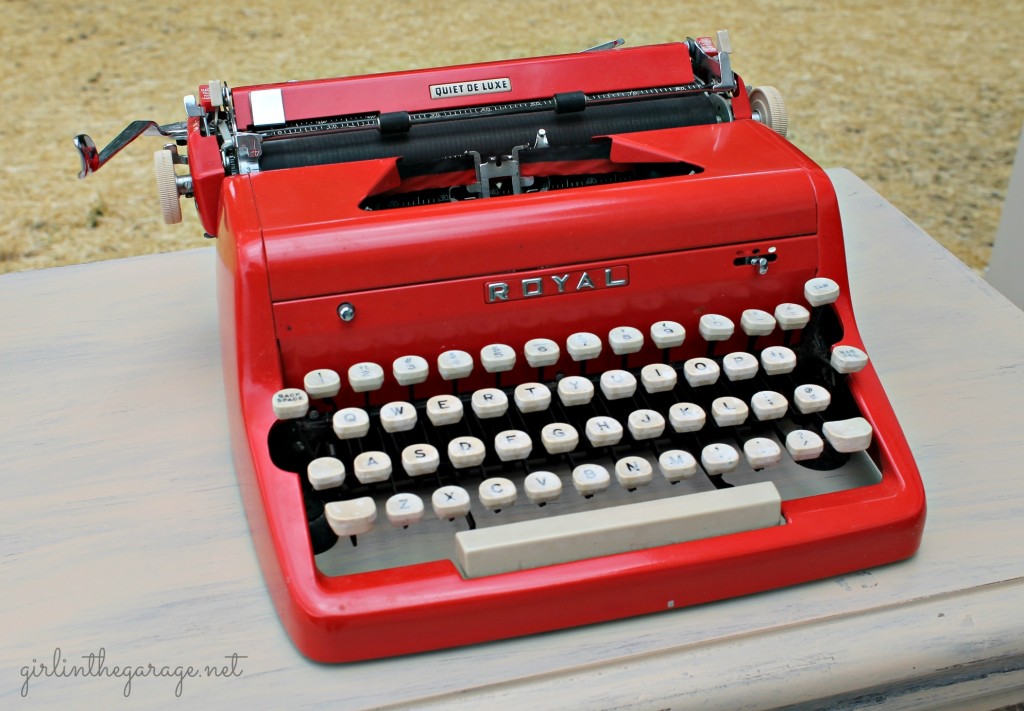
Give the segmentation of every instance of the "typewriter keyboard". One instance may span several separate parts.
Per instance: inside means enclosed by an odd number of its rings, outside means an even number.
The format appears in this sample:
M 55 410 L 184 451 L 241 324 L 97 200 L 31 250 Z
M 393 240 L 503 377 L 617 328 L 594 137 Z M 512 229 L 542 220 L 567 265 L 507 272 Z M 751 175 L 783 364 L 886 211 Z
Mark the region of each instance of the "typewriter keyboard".
M 831 280 L 814 279 L 805 290 L 810 307 L 783 303 L 773 313 L 749 308 L 734 319 L 718 313 L 701 315 L 693 335 L 680 323 L 664 320 L 646 326 L 624 325 L 600 334 L 579 330 L 560 342 L 538 337 L 519 344 L 493 343 L 473 352 L 454 349 L 435 354 L 408 354 L 388 363 L 359 362 L 343 373 L 324 368 L 307 373 L 302 387 L 276 392 L 272 405 L 278 420 L 270 432 L 270 449 L 276 465 L 300 477 L 314 551 L 321 573 L 339 575 L 441 559 L 452 559 L 465 577 L 475 577 L 782 524 L 781 501 L 877 483 L 881 474 L 869 455 L 873 432 L 849 392 L 845 380 L 868 364 L 862 349 L 831 340 L 842 334 L 831 309 L 820 308 L 835 298 Z M 452 392 L 421 399 L 415 389 L 434 372 L 450 383 Z M 375 402 L 374 394 L 389 377 L 409 390 L 406 400 Z M 522 358 L 532 367 L 535 380 L 510 384 L 501 379 Z M 621 359 L 620 367 L 592 373 L 587 364 L 607 348 Z M 362 407 L 337 407 L 334 401 L 344 387 L 365 397 Z M 477 368 L 493 379 L 489 387 L 461 388 L 459 383 Z M 696 336 L 704 355 L 676 360 L 674 350 Z M 745 338 L 745 351 L 721 348 L 740 328 Z

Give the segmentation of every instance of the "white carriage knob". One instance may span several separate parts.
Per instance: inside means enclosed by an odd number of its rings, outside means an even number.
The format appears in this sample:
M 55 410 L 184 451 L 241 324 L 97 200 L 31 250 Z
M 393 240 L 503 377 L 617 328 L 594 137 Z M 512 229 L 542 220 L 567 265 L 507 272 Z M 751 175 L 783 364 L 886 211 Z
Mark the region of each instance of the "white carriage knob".
M 749 97 L 753 118 L 777 132 L 785 138 L 788 131 L 788 114 L 785 103 L 779 90 L 771 86 L 762 86 L 752 90 Z
M 154 152 L 154 168 L 158 195 L 163 219 L 166 224 L 179 224 L 182 220 L 182 216 L 177 179 L 174 169 L 173 153 L 167 149 L 162 149 Z

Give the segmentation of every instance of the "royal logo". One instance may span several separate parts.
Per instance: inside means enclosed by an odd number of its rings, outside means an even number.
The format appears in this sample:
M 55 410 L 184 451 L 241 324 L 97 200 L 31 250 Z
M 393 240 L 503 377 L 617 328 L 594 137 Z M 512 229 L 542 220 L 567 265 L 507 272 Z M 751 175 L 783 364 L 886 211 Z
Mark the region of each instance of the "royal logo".
M 489 281 L 484 284 L 484 300 L 489 304 L 533 298 L 583 292 L 628 286 L 629 282 L 628 266 L 624 265 L 573 271 L 557 271 L 528 277 L 498 281 Z

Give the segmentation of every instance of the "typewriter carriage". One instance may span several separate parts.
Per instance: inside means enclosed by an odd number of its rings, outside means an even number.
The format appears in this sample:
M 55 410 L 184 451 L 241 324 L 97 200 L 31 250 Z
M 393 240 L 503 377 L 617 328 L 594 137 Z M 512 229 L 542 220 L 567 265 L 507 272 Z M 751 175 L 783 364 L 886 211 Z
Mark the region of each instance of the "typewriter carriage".
M 516 121 L 536 112 L 551 111 L 562 117 L 620 110 L 627 103 L 639 101 L 663 102 L 676 96 L 680 106 L 703 104 L 692 117 L 670 119 L 664 110 L 660 122 L 663 126 L 714 121 L 751 119 L 749 91 L 731 70 L 729 33 L 721 31 L 716 42 L 708 38 L 624 50 L 618 40 L 598 47 L 601 51 L 340 79 L 296 82 L 230 89 L 220 80 L 201 85 L 198 96 L 185 96 L 186 121 L 163 125 L 150 121 L 134 121 L 100 152 L 89 135 L 79 135 L 74 140 L 82 165 L 80 179 L 94 172 L 135 139 L 144 135 L 172 138 L 171 155 L 155 158 L 161 212 L 169 223 L 179 221 L 180 209 L 170 183 L 173 172 L 178 195 L 193 198 L 206 234 L 218 235 L 224 177 L 295 166 L 293 155 L 306 155 L 298 160 L 307 165 L 336 160 L 367 160 L 393 154 L 407 164 L 416 162 L 406 149 L 380 149 L 389 140 L 434 130 L 433 138 L 414 140 L 435 154 L 464 158 L 475 149 L 485 164 L 496 158 L 511 157 L 515 147 L 537 151 L 540 131 L 558 128 L 541 124 L 501 147 L 456 145 L 446 150 L 436 145 L 438 125 L 451 122 Z M 773 113 L 754 116 L 784 133 L 785 128 L 772 122 L 776 107 L 781 108 L 781 97 L 771 87 L 753 91 L 753 97 L 772 96 Z M 511 75 L 497 79 L 508 83 L 508 88 L 496 94 L 480 87 L 480 76 L 490 71 Z M 655 126 L 617 127 L 613 120 L 605 134 L 650 130 Z M 455 94 L 429 98 L 423 90 L 427 85 L 435 93 L 446 87 Z M 479 136 L 509 132 L 500 125 L 479 131 Z M 313 140 L 310 151 L 281 146 Z M 176 174 L 166 163 L 188 166 L 188 174 Z M 622 169 L 604 164 L 601 175 Z M 323 141 L 343 143 L 323 151 Z M 187 147 L 187 155 L 179 155 L 172 146 Z M 586 164 L 586 159 L 576 156 L 569 161 Z M 344 145 L 350 139 L 360 146 Z

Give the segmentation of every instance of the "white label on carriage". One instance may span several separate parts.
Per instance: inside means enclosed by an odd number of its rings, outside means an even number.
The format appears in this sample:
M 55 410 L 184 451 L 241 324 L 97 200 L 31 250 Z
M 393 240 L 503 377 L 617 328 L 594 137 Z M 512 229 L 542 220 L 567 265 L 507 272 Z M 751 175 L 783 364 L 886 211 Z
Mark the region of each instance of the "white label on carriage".
M 257 90 L 250 92 L 249 97 L 253 126 L 262 126 L 281 125 L 285 123 L 286 119 L 283 103 L 282 89 L 269 89 Z
M 430 98 L 436 100 L 465 95 L 475 95 L 512 92 L 511 79 L 507 77 L 484 79 L 472 81 L 429 85 Z

